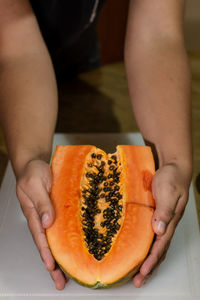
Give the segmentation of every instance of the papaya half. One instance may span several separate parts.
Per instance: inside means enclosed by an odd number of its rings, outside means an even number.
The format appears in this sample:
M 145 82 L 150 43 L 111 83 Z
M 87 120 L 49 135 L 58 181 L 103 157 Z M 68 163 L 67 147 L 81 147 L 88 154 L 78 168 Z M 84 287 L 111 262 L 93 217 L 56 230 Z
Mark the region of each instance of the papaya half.
M 51 165 L 53 180 L 50 196 L 55 212 L 55 221 L 46 231 L 47 240 L 51 251 L 56 261 L 64 272 L 79 283 L 90 288 L 106 288 L 121 284 L 127 281 L 135 274 L 146 257 L 153 241 L 154 233 L 151 224 L 155 206 L 151 188 L 152 179 L 155 172 L 154 160 L 150 147 L 146 146 L 118 145 L 115 154 L 106 154 L 103 150 L 91 145 L 79 145 L 75 146 L 57 146 Z

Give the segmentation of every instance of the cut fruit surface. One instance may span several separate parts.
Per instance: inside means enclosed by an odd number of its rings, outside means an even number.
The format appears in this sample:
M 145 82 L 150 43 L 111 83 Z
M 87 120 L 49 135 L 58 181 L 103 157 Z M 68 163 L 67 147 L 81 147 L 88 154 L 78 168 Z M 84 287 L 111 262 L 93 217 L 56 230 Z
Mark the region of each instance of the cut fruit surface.
M 153 156 L 150 148 L 146 146 L 127 146 L 123 145 L 117 146 L 117 151 L 112 154 L 108 154 L 92 145 L 81 145 L 79 146 L 57 146 L 51 165 L 53 180 L 50 197 L 55 211 L 55 220 L 51 227 L 46 230 L 47 239 L 52 253 L 57 262 L 66 273 L 80 283 L 93 288 L 103 288 L 112 286 L 125 281 L 136 272 L 147 255 L 153 240 L 154 234 L 151 223 L 155 205 L 151 190 L 151 183 L 155 170 Z

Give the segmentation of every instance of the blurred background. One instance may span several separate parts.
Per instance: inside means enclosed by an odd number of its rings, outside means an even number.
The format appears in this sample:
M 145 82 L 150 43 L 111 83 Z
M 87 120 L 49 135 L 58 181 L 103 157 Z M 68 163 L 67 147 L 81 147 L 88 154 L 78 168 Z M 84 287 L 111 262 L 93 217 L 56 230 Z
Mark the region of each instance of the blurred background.
M 64 83 L 59 84 L 59 113 L 56 131 L 59 132 L 122 132 L 134 132 L 138 130 L 132 111 L 128 93 L 125 71 L 123 61 L 123 51 L 129 0 L 107 0 L 99 17 L 98 24 L 98 31 L 101 47 L 101 60 L 102 64 L 100 68 L 81 74 L 78 78 Z M 200 218 L 200 112 L 200 0 L 188 0 L 186 5 L 185 24 L 185 38 L 193 77 L 192 84 L 193 133 L 194 153 L 194 173 L 193 180 L 198 211 Z M 1 183 L 7 162 L 7 154 L 5 144 L 3 137 L 2 130 L 0 130 L 0 181 Z

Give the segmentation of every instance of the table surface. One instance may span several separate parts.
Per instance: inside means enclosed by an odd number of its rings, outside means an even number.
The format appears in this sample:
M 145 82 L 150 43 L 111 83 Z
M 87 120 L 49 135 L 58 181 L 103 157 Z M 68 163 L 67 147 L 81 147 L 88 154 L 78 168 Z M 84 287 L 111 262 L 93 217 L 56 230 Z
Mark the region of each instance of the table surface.
M 57 291 L 48 273 L 41 262 L 39 254 L 33 242 L 24 217 L 16 197 L 15 188 L 15 178 L 9 163 L 2 185 L 0 192 L 0 294 L 0 298 L 13 300 L 20 299 L 23 295 L 23 299 L 37 299 L 52 299 L 52 297 L 62 296 L 66 299 L 116 299 L 133 299 L 147 300 L 152 299 L 177 300 L 196 300 L 200 298 L 200 237 L 193 190 L 191 186 L 190 193 L 190 199 L 184 215 L 176 231 L 173 239 L 166 259 L 154 274 L 150 280 L 140 289 L 134 288 L 131 282 L 121 287 L 104 290 L 91 290 L 80 286 L 76 283 L 70 280 L 63 291 Z M 123 144 L 142 144 L 142 140 L 140 134 L 86 134 L 88 135 L 73 134 L 69 135 L 57 134 L 54 140 L 54 149 L 56 144 L 94 144 L 110 152 L 114 150 L 116 143 Z

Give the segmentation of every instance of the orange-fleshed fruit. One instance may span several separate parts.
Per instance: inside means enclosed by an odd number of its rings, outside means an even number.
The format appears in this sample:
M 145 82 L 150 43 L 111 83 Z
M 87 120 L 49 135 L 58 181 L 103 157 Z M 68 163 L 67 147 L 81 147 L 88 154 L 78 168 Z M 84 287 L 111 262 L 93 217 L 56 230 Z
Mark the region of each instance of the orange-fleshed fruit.
M 150 147 L 144 146 L 127 146 L 123 145 L 117 146 L 116 152 L 112 154 L 107 154 L 102 150 L 91 145 L 79 145 L 77 146 L 57 146 L 52 162 L 51 168 L 53 177 L 52 189 L 50 195 L 55 211 L 55 220 L 52 226 L 46 232 L 49 246 L 55 259 L 64 272 L 81 284 L 93 288 L 105 288 L 121 284 L 126 281 L 135 274 L 147 255 L 153 240 L 154 234 L 151 223 L 155 205 L 151 189 L 151 184 L 155 169 L 153 157 Z

